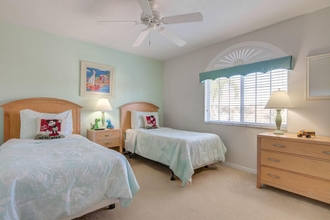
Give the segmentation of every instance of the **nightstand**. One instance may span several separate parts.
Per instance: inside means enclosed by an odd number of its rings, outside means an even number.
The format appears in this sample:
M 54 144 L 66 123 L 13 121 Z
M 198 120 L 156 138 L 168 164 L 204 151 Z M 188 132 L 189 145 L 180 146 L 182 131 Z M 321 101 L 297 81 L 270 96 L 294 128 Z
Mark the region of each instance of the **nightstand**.
M 105 147 L 110 148 L 119 147 L 119 152 L 122 153 L 123 153 L 122 141 L 121 134 L 121 129 L 114 129 L 96 130 L 92 130 L 88 129 L 87 132 L 87 138 L 92 141 Z

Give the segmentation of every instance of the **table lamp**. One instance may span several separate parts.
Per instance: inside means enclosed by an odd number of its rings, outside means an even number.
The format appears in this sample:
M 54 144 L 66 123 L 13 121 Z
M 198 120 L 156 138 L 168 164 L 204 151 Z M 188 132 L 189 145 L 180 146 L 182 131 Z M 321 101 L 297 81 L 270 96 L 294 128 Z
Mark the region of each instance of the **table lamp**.
M 100 98 L 97 102 L 97 103 L 94 110 L 98 111 L 102 111 L 102 115 L 101 119 L 102 127 L 104 127 L 105 121 L 105 117 L 104 112 L 107 111 L 111 111 L 112 109 L 112 108 L 108 99 L 104 98 Z
M 277 128 L 273 133 L 277 135 L 283 135 L 284 133 L 280 129 L 282 121 L 281 112 L 282 109 L 290 108 L 294 107 L 291 102 L 290 98 L 286 92 L 279 89 L 278 90 L 273 92 L 270 97 L 265 107 L 265 109 L 276 109 L 277 113 L 276 118 L 276 126 Z

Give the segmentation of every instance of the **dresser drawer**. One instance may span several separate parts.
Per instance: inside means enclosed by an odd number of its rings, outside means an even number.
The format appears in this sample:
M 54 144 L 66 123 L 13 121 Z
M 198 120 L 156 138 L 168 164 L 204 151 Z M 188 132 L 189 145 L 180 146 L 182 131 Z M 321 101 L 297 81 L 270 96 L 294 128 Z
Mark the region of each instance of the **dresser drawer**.
M 328 145 L 323 145 L 319 144 L 302 142 L 294 141 L 290 141 L 282 139 L 262 138 L 261 141 L 261 149 L 265 149 L 283 152 L 288 153 L 292 153 L 306 156 L 327 159 L 330 161 L 330 146 Z
M 290 171 L 301 173 L 322 178 L 330 179 L 330 162 L 308 158 L 297 156 L 293 156 L 288 154 L 284 154 L 265 151 L 261 150 L 261 165 L 264 165 L 273 167 L 283 169 Z
M 110 139 L 106 140 L 100 140 L 95 143 L 97 143 L 105 147 L 109 148 L 117 146 L 120 146 L 120 140 L 118 139 Z
M 103 132 L 97 132 L 96 135 L 96 141 L 104 139 L 117 138 L 119 138 L 120 134 L 119 131 L 105 131 Z
M 270 185 L 287 190 L 292 191 L 299 194 L 316 198 L 329 203 L 330 201 L 330 181 L 322 180 L 292 173 L 272 168 L 266 167 L 261 166 L 261 182 Z

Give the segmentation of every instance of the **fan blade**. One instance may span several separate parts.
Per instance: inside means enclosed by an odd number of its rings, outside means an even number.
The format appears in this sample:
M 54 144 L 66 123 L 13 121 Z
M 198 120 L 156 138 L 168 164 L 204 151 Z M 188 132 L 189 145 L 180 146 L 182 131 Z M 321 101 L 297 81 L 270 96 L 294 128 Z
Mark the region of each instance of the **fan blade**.
M 133 47 L 137 47 L 141 45 L 144 40 L 147 36 L 149 32 L 149 29 L 148 28 L 143 30 L 142 31 L 139 35 L 137 39 L 135 41 L 133 45 Z
M 162 18 L 163 23 L 166 24 L 174 24 L 181 23 L 196 22 L 203 21 L 203 15 L 199 12 L 195 13 L 185 14 L 173 16 L 167 17 Z
M 163 28 L 159 28 L 158 31 L 170 40 L 176 44 L 181 47 L 185 45 L 187 43 L 184 41 L 180 38 L 169 31 L 167 29 Z
M 97 21 L 97 24 L 102 25 L 107 25 L 111 23 L 130 23 L 136 25 L 140 24 L 142 22 L 136 21 Z
M 145 14 L 152 17 L 153 16 L 151 8 L 149 4 L 149 1 L 147 0 L 138 0 L 138 1 L 143 12 Z

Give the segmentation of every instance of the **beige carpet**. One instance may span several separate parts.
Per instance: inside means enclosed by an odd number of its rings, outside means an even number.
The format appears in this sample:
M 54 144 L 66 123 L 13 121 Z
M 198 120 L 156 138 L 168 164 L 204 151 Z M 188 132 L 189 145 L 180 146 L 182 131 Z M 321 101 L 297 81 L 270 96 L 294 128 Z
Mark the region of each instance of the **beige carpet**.
M 330 205 L 280 190 L 267 186 L 261 189 L 256 188 L 256 175 L 217 164 L 207 169 L 203 168 L 196 171 L 193 177 L 193 184 L 182 188 L 180 179 L 174 181 L 170 181 L 170 172 L 168 168 L 155 162 L 134 155 L 133 159 L 129 159 L 141 189 L 137 194 L 129 208 L 123 209 L 118 203 L 114 210 L 102 209 L 77 219 L 82 220 L 151 220 L 220 220 L 287 220 L 330 220 Z

